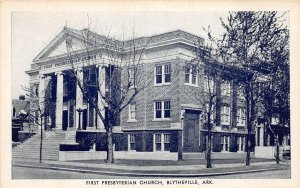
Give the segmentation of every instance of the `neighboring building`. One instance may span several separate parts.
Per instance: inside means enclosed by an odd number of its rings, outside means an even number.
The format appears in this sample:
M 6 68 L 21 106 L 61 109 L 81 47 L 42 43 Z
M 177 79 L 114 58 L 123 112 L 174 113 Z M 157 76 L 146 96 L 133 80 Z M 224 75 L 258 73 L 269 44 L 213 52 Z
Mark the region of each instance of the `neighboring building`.
M 18 142 L 19 140 L 19 133 L 17 132 L 24 130 L 24 129 L 27 130 L 28 128 L 28 126 L 23 127 L 25 126 L 23 125 L 28 125 L 27 114 L 31 113 L 30 112 L 30 102 L 27 100 L 26 100 L 24 95 L 20 95 L 19 98 L 20 99 L 13 99 L 12 102 L 12 114 L 12 141 L 14 142 Z
M 115 126 L 115 131 L 120 135 L 114 140 L 117 150 L 144 152 L 177 152 L 182 147 L 182 152 L 203 152 L 207 146 L 207 132 L 204 112 L 206 107 L 206 103 L 198 99 L 201 92 L 205 91 L 205 67 L 202 71 L 190 61 L 195 58 L 195 47 L 201 46 L 205 41 L 201 38 L 183 31 L 175 31 L 149 37 L 138 38 L 135 42 L 139 48 L 147 44 L 147 39 L 151 39 L 142 56 L 142 66 L 144 75 L 153 74 L 150 85 L 139 93 L 131 103 L 123 111 L 120 118 L 119 125 Z M 39 96 L 39 103 L 45 110 L 45 117 L 44 130 L 50 130 L 77 131 L 78 135 L 98 134 L 104 132 L 104 125 L 93 109 L 83 97 L 75 78 L 70 73 L 71 69 L 68 50 L 64 41 L 71 40 L 73 48 L 77 53 L 74 63 L 76 67 L 76 75 L 80 78 L 87 78 L 91 80 L 100 79 L 105 79 L 108 73 L 109 62 L 103 48 L 100 44 L 107 42 L 107 38 L 87 30 L 81 31 L 65 27 L 38 56 L 34 59 L 30 70 L 25 72 L 30 76 L 30 85 L 34 93 Z M 243 72 L 237 68 L 233 72 L 231 67 L 226 67 L 216 64 L 215 89 L 217 95 L 215 109 L 212 115 L 212 151 L 216 153 L 226 153 L 231 154 L 245 152 L 247 131 L 244 95 L 238 88 L 242 86 Z M 83 36 L 85 32 L 90 32 L 96 46 L 87 54 L 85 47 L 86 42 Z M 84 62 L 93 61 L 95 65 L 91 72 L 82 66 Z M 251 146 L 253 151 L 255 139 L 253 133 Z M 80 107 L 82 111 L 81 117 L 77 111 Z M 100 141 L 96 141 L 98 145 L 104 145 Z M 130 80 L 135 79 L 131 77 L 132 73 L 129 73 Z M 102 146 L 96 147 L 103 151 Z M 105 86 L 100 88 L 105 92 Z M 96 92 L 94 98 L 99 98 Z M 130 42 L 125 40 L 125 45 Z M 87 135 L 86 139 L 91 139 Z
M 276 154 L 276 137 L 278 138 L 280 158 L 285 157 L 290 158 L 290 118 L 286 111 L 283 111 L 281 106 L 277 104 L 276 99 L 274 99 L 273 112 L 278 112 L 273 114 L 272 113 L 272 117 L 268 117 L 268 121 L 271 123 L 269 127 L 267 123 L 267 118 L 263 114 L 265 110 L 264 106 L 260 103 L 256 105 L 257 117 L 257 123 L 255 127 L 256 135 L 256 139 L 255 156 L 262 158 L 275 158 Z M 260 78 L 257 84 L 257 91 L 260 92 L 260 90 L 266 90 L 264 82 L 266 81 L 267 77 L 263 78 Z M 262 98 L 258 98 L 258 102 L 259 100 Z
M 29 113 L 30 111 L 30 102 L 27 100 L 26 100 L 24 95 L 20 95 L 19 98 L 20 99 L 13 99 L 12 102 L 12 118 L 18 118 L 21 112 L 22 113 Z

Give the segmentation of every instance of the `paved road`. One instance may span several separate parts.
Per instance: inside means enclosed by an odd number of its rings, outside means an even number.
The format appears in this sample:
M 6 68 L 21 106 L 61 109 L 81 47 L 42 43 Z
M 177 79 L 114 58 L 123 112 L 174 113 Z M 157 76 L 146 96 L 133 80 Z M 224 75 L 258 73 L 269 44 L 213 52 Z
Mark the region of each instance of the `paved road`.
M 252 173 L 248 173 L 235 175 L 231 175 L 219 176 L 213 177 L 216 179 L 290 179 L 291 170 L 277 170 L 275 171 L 258 172 Z M 209 178 L 208 176 L 207 178 Z
M 96 174 L 85 173 L 75 172 L 63 171 L 44 169 L 31 168 L 17 167 L 12 167 L 12 179 L 108 179 L 125 178 L 127 177 L 116 176 L 112 176 Z
M 16 167 L 14 166 L 12 169 L 12 174 L 13 172 L 12 178 L 15 179 L 109 179 L 122 179 L 129 178 L 131 177 L 114 176 L 95 174 L 75 172 L 63 171 L 43 169 Z M 260 172 L 242 174 L 230 175 L 210 177 L 202 177 L 199 179 L 286 179 L 290 178 L 290 170 L 278 170 L 274 171 Z M 142 178 L 145 179 L 145 177 Z

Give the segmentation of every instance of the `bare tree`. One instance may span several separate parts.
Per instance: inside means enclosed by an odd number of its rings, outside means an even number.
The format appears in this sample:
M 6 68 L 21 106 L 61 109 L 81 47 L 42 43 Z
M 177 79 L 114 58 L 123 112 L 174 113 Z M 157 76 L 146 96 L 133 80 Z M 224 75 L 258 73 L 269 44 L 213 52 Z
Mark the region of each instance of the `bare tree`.
M 41 97 L 41 94 L 45 96 L 46 90 L 39 91 L 36 89 L 32 87 L 28 88 L 29 87 L 22 86 L 23 89 L 26 93 L 26 95 L 30 105 L 30 110 L 28 113 L 26 118 L 28 119 L 29 123 L 30 124 L 34 124 L 31 126 L 35 126 L 38 128 L 40 125 L 40 153 L 39 160 L 40 164 L 42 161 L 42 157 L 43 139 L 43 119 L 44 121 L 44 129 L 47 130 L 47 124 L 48 124 L 46 115 L 45 111 L 46 111 L 45 105 L 47 105 L 47 110 L 52 111 L 53 111 L 54 107 L 50 104 L 49 97 Z
M 108 35 L 104 37 L 93 32 L 89 29 L 82 30 L 81 35 L 84 39 L 84 51 L 80 52 L 75 49 L 72 42 L 73 39 L 71 35 L 66 35 L 66 44 L 68 51 L 68 57 L 72 69 L 68 73 L 74 77 L 84 99 L 86 100 L 90 107 L 94 109 L 97 115 L 103 123 L 107 136 L 107 163 L 114 163 L 113 154 L 113 127 L 119 124 L 121 112 L 131 103 L 138 94 L 148 86 L 152 79 L 153 75 L 145 70 L 145 65 L 141 63 L 145 50 L 151 38 L 135 38 L 134 31 L 131 39 L 127 41 L 121 41 L 114 39 Z M 76 59 L 80 59 L 83 55 L 85 58 L 80 65 L 76 61 Z M 83 76 L 80 76 L 79 71 L 83 71 Z M 100 67 L 104 67 L 101 73 Z
M 281 41 L 280 45 L 273 49 L 271 59 L 272 57 L 273 63 L 269 68 L 268 78 L 263 82 L 259 91 L 259 101 L 262 105 L 261 109 L 264 116 L 265 122 L 269 130 L 273 136 L 275 140 L 276 150 L 276 162 L 278 165 L 280 161 L 279 146 L 279 141 L 278 136 L 272 128 L 271 123 L 272 118 L 278 119 L 279 126 L 285 126 L 289 127 L 290 110 L 289 91 L 290 87 L 289 78 L 289 35 L 283 35 Z
M 246 165 L 249 166 L 250 164 L 251 137 L 252 128 L 256 120 L 255 107 L 256 102 L 255 91 L 255 84 L 261 73 L 265 71 L 265 68 L 271 65 L 273 61 L 271 57 L 273 49 L 276 49 L 280 44 L 281 36 L 286 34 L 287 30 L 287 26 L 285 26 L 284 13 L 280 15 L 275 11 L 271 12 L 230 12 L 226 20 L 221 19 L 221 23 L 224 29 L 224 32 L 220 38 L 213 37 L 209 32 L 209 37 L 210 41 L 214 42 L 217 50 L 217 55 L 221 61 L 227 64 L 232 64 L 240 67 L 245 70 L 246 75 L 245 88 L 246 112 L 246 121 L 248 132 L 246 144 L 247 155 L 246 160 Z
M 211 132 L 214 120 L 213 116 L 215 112 L 216 104 L 216 96 L 217 98 L 216 89 L 216 82 L 217 72 L 214 68 L 213 62 L 212 51 L 210 47 L 197 46 L 199 47 L 195 50 L 196 54 L 196 58 L 192 60 L 187 66 L 186 64 L 185 71 L 191 71 L 193 76 L 198 76 L 201 83 L 204 87 L 200 87 L 199 90 L 195 91 L 194 96 L 199 102 L 204 110 L 204 115 L 203 115 L 205 123 L 204 122 L 204 127 L 207 131 L 206 147 L 205 146 L 206 156 L 206 168 L 212 168 L 211 153 L 212 147 L 211 149 L 212 142 L 211 137 Z

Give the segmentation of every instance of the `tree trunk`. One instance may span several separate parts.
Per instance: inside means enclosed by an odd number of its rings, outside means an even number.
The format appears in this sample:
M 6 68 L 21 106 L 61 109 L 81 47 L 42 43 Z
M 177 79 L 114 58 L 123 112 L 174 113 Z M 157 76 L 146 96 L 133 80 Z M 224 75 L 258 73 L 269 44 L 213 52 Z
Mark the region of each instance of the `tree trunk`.
M 278 135 L 275 135 L 276 149 L 276 164 L 279 164 L 280 162 L 280 160 L 279 151 L 280 153 L 279 148 L 279 144 Z
M 209 109 L 207 115 L 207 124 L 208 134 L 208 138 L 207 142 L 208 146 L 206 150 L 206 155 L 207 163 L 206 168 L 212 168 L 211 161 L 211 120 L 212 104 L 212 98 L 210 98 L 209 107 Z
M 182 152 L 183 154 L 182 147 L 182 138 L 183 134 L 181 129 L 179 132 L 178 130 L 178 160 L 182 160 L 183 159 L 183 155 Z
M 250 115 L 251 104 L 250 100 L 251 98 L 250 89 L 250 85 L 251 85 L 248 80 L 248 82 L 246 86 L 246 110 L 247 118 L 246 116 L 247 124 L 247 137 L 246 148 L 247 152 L 246 157 L 246 166 L 250 166 L 250 150 L 251 142 L 250 140 L 252 128 L 251 119 L 250 121 L 251 113 Z
M 108 129 L 107 136 L 107 147 L 108 145 L 107 150 L 108 148 L 107 153 L 107 163 L 114 163 L 113 152 L 113 137 L 112 126 Z
M 207 155 L 207 163 L 206 168 L 212 168 L 211 161 L 211 130 L 210 125 L 211 127 L 210 123 L 208 123 L 209 125 L 208 136 L 208 140 Z

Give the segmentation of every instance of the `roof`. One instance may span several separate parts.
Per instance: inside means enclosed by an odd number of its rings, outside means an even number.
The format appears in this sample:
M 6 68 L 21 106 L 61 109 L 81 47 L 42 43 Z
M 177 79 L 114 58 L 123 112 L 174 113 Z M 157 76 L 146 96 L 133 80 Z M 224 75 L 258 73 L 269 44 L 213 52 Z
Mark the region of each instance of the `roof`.
M 39 61 L 39 60 L 43 59 L 44 54 L 48 53 L 62 40 L 65 35 L 70 35 L 79 39 L 92 46 L 93 48 L 98 47 L 103 47 L 104 44 L 107 48 L 111 46 L 117 47 L 119 46 L 125 49 L 133 46 L 138 47 L 142 47 L 146 45 L 158 43 L 166 42 L 174 40 L 180 40 L 195 46 L 196 45 L 203 45 L 204 39 L 200 37 L 181 30 L 172 31 L 147 37 L 141 37 L 130 40 L 126 40 L 122 41 L 108 36 L 101 35 L 88 29 L 78 30 L 68 27 L 64 27 L 62 31 L 34 58 L 33 62 Z
M 28 113 L 30 109 L 30 102 L 26 100 L 21 100 L 13 99 L 12 102 L 13 109 L 14 107 L 16 111 L 16 115 L 18 115 L 21 110 L 23 110 Z

